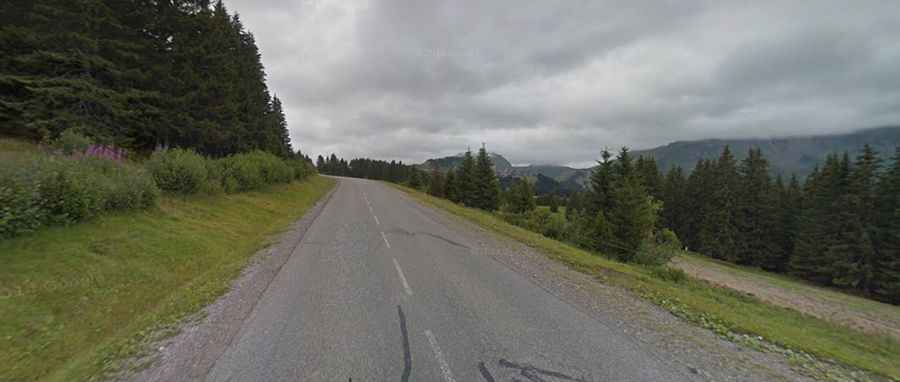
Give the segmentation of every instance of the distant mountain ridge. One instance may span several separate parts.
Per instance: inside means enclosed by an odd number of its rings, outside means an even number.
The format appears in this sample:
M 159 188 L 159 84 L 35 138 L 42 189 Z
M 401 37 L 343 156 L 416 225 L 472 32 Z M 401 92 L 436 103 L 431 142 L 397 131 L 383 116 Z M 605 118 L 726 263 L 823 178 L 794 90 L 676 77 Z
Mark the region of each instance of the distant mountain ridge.
M 841 153 L 846 151 L 854 158 L 866 143 L 871 146 L 885 158 L 892 156 L 896 147 L 900 144 L 900 125 L 865 129 L 843 134 L 802 136 L 766 139 L 711 139 L 695 141 L 680 141 L 652 149 L 634 151 L 635 155 L 643 155 L 655 158 L 662 170 L 666 171 L 673 166 L 679 166 L 688 171 L 692 170 L 698 160 L 702 158 L 708 159 L 717 158 L 727 144 L 738 160 L 743 159 L 751 148 L 760 148 L 764 155 L 769 161 L 774 172 L 786 175 L 795 174 L 801 177 L 808 175 L 816 165 L 821 163 L 829 153 Z
M 633 151 L 634 156 L 642 155 L 655 158 L 661 171 L 665 172 L 674 166 L 680 166 L 687 172 L 691 171 L 699 159 L 715 159 L 720 155 L 725 146 L 729 146 L 737 160 L 743 160 L 750 148 L 760 148 L 769 162 L 773 172 L 787 176 L 795 174 L 802 178 L 808 175 L 816 165 L 821 163 L 829 153 L 839 152 L 848 152 L 853 158 L 865 144 L 869 144 L 884 158 L 890 158 L 900 143 L 900 125 L 864 129 L 844 134 L 816 135 L 763 139 L 710 139 L 691 141 L 678 141 L 651 149 Z M 526 177 L 537 179 L 538 175 L 552 179 L 559 183 L 559 189 L 564 192 L 583 188 L 587 183 L 592 168 L 575 168 L 558 165 L 544 165 L 514 166 L 500 154 L 491 153 L 498 176 L 511 178 Z M 423 169 L 432 169 L 436 164 L 442 172 L 457 167 L 462 161 L 462 154 L 455 156 L 431 159 L 420 165 Z
M 445 172 L 451 169 L 455 169 L 462 164 L 465 155 L 461 153 L 456 155 L 446 157 L 430 159 L 417 166 L 426 170 L 430 170 L 437 167 L 440 172 Z M 505 176 L 509 175 L 513 168 L 512 164 L 509 161 L 499 154 L 495 153 L 488 153 L 494 165 L 495 170 L 499 176 Z

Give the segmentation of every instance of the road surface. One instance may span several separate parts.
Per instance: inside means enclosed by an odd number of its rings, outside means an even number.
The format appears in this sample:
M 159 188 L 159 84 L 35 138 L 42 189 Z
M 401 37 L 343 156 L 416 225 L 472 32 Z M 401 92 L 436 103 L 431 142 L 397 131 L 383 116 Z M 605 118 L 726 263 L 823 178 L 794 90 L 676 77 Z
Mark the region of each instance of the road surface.
M 641 348 L 632 337 L 579 311 L 506 266 L 479 252 L 478 238 L 463 235 L 429 217 L 429 212 L 401 193 L 378 182 L 341 178 L 334 194 L 265 292 L 236 336 L 205 377 L 210 381 L 461 381 L 676 381 L 689 379 L 689 371 L 676 368 Z

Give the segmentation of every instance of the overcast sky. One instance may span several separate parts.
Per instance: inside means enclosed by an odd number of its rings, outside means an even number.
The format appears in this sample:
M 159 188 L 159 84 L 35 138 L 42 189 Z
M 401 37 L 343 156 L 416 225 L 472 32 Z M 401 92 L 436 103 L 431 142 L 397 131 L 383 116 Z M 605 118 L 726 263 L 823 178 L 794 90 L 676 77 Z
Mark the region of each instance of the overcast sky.
M 284 101 L 294 145 L 312 156 L 334 152 L 348 158 L 360 156 L 418 162 L 428 158 L 454 154 L 485 142 L 490 151 L 501 153 L 513 163 L 590 165 L 603 147 L 648 148 L 678 140 L 738 137 L 763 137 L 851 131 L 863 127 L 900 122 L 900 1 L 639 1 L 407 0 L 403 1 L 311 0 L 225 0 L 230 11 L 238 13 L 261 47 L 270 89 Z

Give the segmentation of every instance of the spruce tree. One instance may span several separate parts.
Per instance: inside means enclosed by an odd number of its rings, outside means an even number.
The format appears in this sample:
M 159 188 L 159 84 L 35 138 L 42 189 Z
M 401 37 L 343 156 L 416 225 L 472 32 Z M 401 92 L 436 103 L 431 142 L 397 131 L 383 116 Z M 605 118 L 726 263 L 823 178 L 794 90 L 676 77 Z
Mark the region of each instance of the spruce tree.
M 842 217 L 847 200 L 847 181 L 848 175 L 846 166 L 837 155 L 832 154 L 827 157 L 824 165 L 808 178 L 805 186 L 807 194 L 798 224 L 798 231 L 790 264 L 790 272 L 796 276 L 824 284 L 831 284 L 833 279 L 835 256 L 842 256 L 839 246 L 844 244 L 837 240 L 844 233 L 836 232 L 842 228 L 837 220 Z
M 779 272 L 786 272 L 790 258 L 794 251 L 794 243 L 796 239 L 799 217 L 801 210 L 802 197 L 803 192 L 797 177 L 793 175 L 788 185 L 784 185 L 780 174 L 776 180 L 775 191 L 778 195 L 777 208 L 776 238 L 775 240 L 780 249 L 779 253 L 781 257 L 771 264 L 767 268 Z
M 461 165 L 458 170 L 457 177 L 458 188 L 460 195 L 459 200 L 465 205 L 469 207 L 477 207 L 478 201 L 476 178 L 475 161 L 472 155 L 471 150 L 467 150 Z
M 599 243 L 606 251 L 614 254 L 623 261 L 631 261 L 641 249 L 642 245 L 650 238 L 656 224 L 657 216 L 657 211 L 639 178 L 635 174 L 618 180 L 613 190 L 613 207 L 609 212 L 608 221 L 612 228 L 613 240 L 604 240 Z M 597 219 L 606 218 L 601 210 L 598 214 Z M 597 227 L 598 231 L 606 228 Z
M 153 2 L 82 0 L 5 1 L 0 7 L 3 23 L 0 33 L 0 119 L 5 133 L 37 140 L 55 137 L 66 129 L 75 129 L 97 141 L 147 152 L 158 146 L 188 147 L 216 156 L 257 149 L 284 156 L 292 155 L 280 101 L 271 97 L 268 91 L 258 49 L 252 34 L 246 31 L 237 16 L 230 15 L 221 1 L 211 6 L 210 1 L 167 1 Z
M 531 211 L 535 209 L 534 191 L 530 182 L 525 178 L 517 178 L 508 193 L 508 208 L 511 213 L 523 213 Z
M 866 228 L 867 231 L 872 231 L 874 228 L 875 217 L 878 210 L 877 199 L 879 173 L 881 168 L 882 162 L 878 154 L 870 145 L 866 144 L 858 156 L 851 174 L 850 185 L 850 192 L 857 197 L 859 203 L 857 212 Z
M 481 209 L 489 211 L 493 211 L 499 209 L 500 197 L 500 189 L 499 182 L 493 168 L 492 162 L 484 146 L 479 151 L 476 163 L 475 171 L 476 197 L 476 206 Z
M 872 289 L 873 293 L 880 299 L 896 304 L 900 304 L 900 146 L 897 146 L 895 153 L 892 166 L 880 176 L 877 191 L 877 203 L 878 209 L 875 218 L 876 232 L 875 236 L 876 244 L 876 263 Z
M 668 172 L 663 183 L 662 196 L 663 208 L 661 212 L 661 219 L 662 225 L 672 230 L 680 237 L 684 237 L 686 232 L 685 221 L 687 199 L 686 196 L 686 189 L 687 185 L 682 168 L 678 166 L 673 166 Z
M 457 203 L 461 202 L 460 197 L 459 183 L 457 178 L 456 173 L 452 168 L 447 172 L 445 181 L 446 185 L 445 193 L 447 199 L 453 202 Z
M 412 167 L 409 172 L 408 181 L 408 185 L 412 188 L 418 190 L 422 187 L 422 182 L 420 174 L 418 170 Z
M 627 147 L 622 147 L 616 158 L 613 167 L 613 175 L 615 179 L 629 179 L 635 176 L 640 176 L 636 172 L 633 158 L 630 153 L 630 149 Z
M 836 219 L 829 222 L 830 242 L 823 257 L 826 262 L 826 273 L 830 275 L 832 284 L 841 287 L 858 289 L 864 291 L 869 291 L 874 277 L 874 250 L 872 240 L 864 225 L 861 217 L 854 209 L 859 203 L 858 197 L 851 194 L 840 195 L 835 212 L 831 215 Z
M 548 197 L 548 201 L 549 209 L 551 213 L 558 213 L 559 211 L 559 198 L 555 195 L 557 194 L 550 194 Z
M 565 216 L 568 221 L 575 221 L 580 212 L 580 205 L 579 201 L 581 197 L 581 193 L 577 192 L 571 192 L 567 197 L 565 212 Z
M 712 257 L 735 262 L 737 258 L 737 243 L 739 239 L 735 220 L 737 208 L 738 174 L 735 160 L 731 153 L 727 145 L 713 166 L 711 184 L 712 189 L 709 194 L 708 208 L 700 224 L 698 236 L 701 252 Z
M 846 154 L 842 162 L 843 170 L 847 174 L 846 189 L 836 196 L 838 209 L 834 213 L 838 220 L 830 222 L 834 226 L 832 239 L 834 243 L 829 247 L 826 256 L 831 262 L 832 281 L 835 285 L 857 289 L 870 293 L 874 287 L 875 269 L 877 264 L 875 244 L 877 240 L 876 218 L 878 193 L 877 188 L 880 160 L 875 152 L 869 145 L 865 145 L 858 157 L 852 169 L 849 169 L 849 160 Z
M 637 160 L 635 166 L 647 191 L 650 196 L 659 201 L 663 200 L 664 179 L 660 173 L 656 162 L 654 158 L 641 155 Z
M 611 153 L 605 149 L 601 153 L 601 159 L 591 173 L 589 189 L 587 195 L 586 213 L 590 216 L 594 216 L 600 211 L 609 211 L 611 205 L 610 201 L 613 185 L 614 175 L 613 162 L 611 159 Z
M 657 210 L 652 202 L 652 198 L 647 193 L 639 173 L 635 171 L 628 148 L 623 147 L 616 159 L 615 163 L 612 167 L 612 182 L 605 201 L 609 207 L 598 211 L 586 221 L 593 225 L 584 231 L 593 232 L 595 236 L 591 243 L 594 249 L 613 255 L 624 261 L 629 261 L 635 258 L 645 241 L 649 239 L 655 227 L 657 219 Z M 602 190 L 603 183 L 598 183 L 598 189 Z
M 763 267 L 770 270 L 777 269 L 781 260 L 784 256 L 781 252 L 781 248 L 777 243 L 777 215 L 776 204 L 778 195 L 772 185 L 769 173 L 768 163 L 759 148 L 751 148 L 746 158 L 741 162 L 737 206 L 736 226 L 737 230 L 736 251 L 735 256 L 741 264 Z
M 446 192 L 446 183 L 445 179 L 443 175 L 436 166 L 434 166 L 431 173 L 428 191 L 429 194 L 438 197 L 444 197 Z
M 275 138 L 267 148 L 284 157 L 289 157 L 293 155 L 293 150 L 290 138 L 288 127 L 281 100 L 277 96 L 272 99 L 271 109 L 269 112 L 271 121 L 267 127 L 272 130 L 272 136 Z
M 713 181 L 714 171 L 712 162 L 704 159 L 700 159 L 691 173 L 688 179 L 686 187 L 684 210 L 682 217 L 682 230 L 679 234 L 683 242 L 688 248 L 702 253 L 701 232 L 703 222 L 706 221 L 712 207 L 711 199 L 714 190 Z

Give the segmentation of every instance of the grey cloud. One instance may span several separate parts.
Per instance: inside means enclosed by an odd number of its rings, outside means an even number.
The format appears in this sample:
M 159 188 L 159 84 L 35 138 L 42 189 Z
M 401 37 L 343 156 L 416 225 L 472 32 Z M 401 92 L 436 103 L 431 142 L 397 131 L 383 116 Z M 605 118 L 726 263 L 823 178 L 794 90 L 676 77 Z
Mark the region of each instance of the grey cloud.
M 900 121 L 900 43 L 900 3 L 876 1 L 717 2 L 647 1 L 469 1 L 233 0 L 227 2 L 255 35 L 268 71 L 270 88 L 284 100 L 294 143 L 307 153 L 375 157 L 417 162 L 431 157 L 456 153 L 483 142 L 515 163 L 591 163 L 601 148 L 625 145 L 644 148 L 681 139 L 786 135 L 839 131 Z

